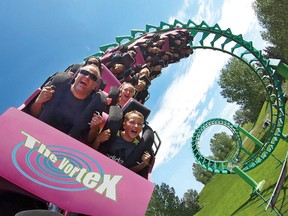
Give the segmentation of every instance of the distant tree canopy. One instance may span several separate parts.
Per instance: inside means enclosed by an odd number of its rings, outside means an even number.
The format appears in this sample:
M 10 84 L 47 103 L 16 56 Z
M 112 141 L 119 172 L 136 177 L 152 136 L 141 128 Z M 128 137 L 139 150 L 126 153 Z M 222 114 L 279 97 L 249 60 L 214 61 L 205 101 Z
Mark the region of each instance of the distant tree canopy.
M 225 132 L 220 132 L 222 133 L 218 133 L 214 134 L 214 135 L 210 141 L 210 147 L 212 152 L 214 156 L 217 160 L 225 160 L 228 154 L 232 151 L 233 147 L 233 141 L 231 137 Z
M 236 103 L 241 106 L 242 110 L 245 110 L 247 119 L 253 123 L 257 121 L 258 115 L 261 110 L 262 106 L 266 99 L 266 91 L 260 80 L 249 67 L 237 58 L 231 58 L 221 71 L 220 79 L 218 83 L 222 89 L 220 93 L 228 102 L 232 103 Z
M 195 178 L 198 182 L 200 182 L 205 185 L 208 183 L 213 175 L 213 173 L 203 168 L 200 164 L 197 163 L 193 163 L 192 167 L 192 171 Z
M 185 209 L 187 213 L 187 215 L 193 215 L 198 212 L 201 208 L 198 201 L 199 197 L 198 192 L 195 190 L 190 189 L 185 192 L 183 198 L 183 202 L 185 206 Z
M 173 216 L 177 215 L 182 216 L 192 216 L 201 209 L 198 203 L 198 195 L 197 191 L 189 189 L 184 195 L 183 199 L 179 199 L 175 194 L 175 192 L 174 188 L 164 183 L 163 182 L 160 186 L 156 185 L 151 199 L 148 208 L 146 212 L 146 216 Z
M 157 185 L 155 187 L 148 209 L 146 213 L 146 216 L 151 215 L 151 216 L 158 215 L 176 215 L 178 209 L 180 205 L 180 199 L 175 195 L 175 191 L 173 187 L 171 189 L 168 184 L 162 183 L 161 186 Z
M 261 35 L 262 35 L 263 39 L 267 41 L 273 45 L 266 48 L 268 58 L 279 58 L 283 60 L 287 65 L 288 61 L 288 42 L 287 38 L 288 32 L 288 7 L 287 0 L 256 0 L 253 5 L 255 11 L 260 24 L 264 29 Z
M 249 116 L 251 112 L 243 109 L 243 108 L 240 107 L 240 109 L 236 111 L 234 115 L 233 114 L 233 119 L 235 122 L 237 124 L 241 126 L 244 124 L 249 122 Z

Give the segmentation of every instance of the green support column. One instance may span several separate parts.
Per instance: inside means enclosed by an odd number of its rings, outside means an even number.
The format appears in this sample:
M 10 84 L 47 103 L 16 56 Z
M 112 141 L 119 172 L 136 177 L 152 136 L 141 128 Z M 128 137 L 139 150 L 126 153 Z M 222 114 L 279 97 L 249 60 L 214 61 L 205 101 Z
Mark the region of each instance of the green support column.
M 253 188 L 251 195 L 255 195 L 254 194 L 256 191 L 258 192 L 261 191 L 265 183 L 265 180 L 263 180 L 259 183 L 258 183 L 254 180 L 248 175 L 244 172 L 237 166 L 236 166 L 231 169 L 237 174 L 246 182 Z
M 264 146 L 263 145 L 263 143 L 247 131 L 239 126 L 238 124 L 237 126 L 236 126 L 239 131 L 240 131 L 248 137 L 256 144 L 260 147 Z
M 245 152 L 247 155 L 251 156 L 252 154 L 250 151 L 242 147 L 241 150 Z
M 240 131 L 253 141 L 254 143 L 260 147 L 262 147 L 264 144 L 259 140 L 247 131 L 239 126 L 238 125 L 236 126 L 239 131 Z M 242 147 L 241 150 L 243 151 L 250 156 L 253 154 L 246 149 Z M 270 155 L 273 156 L 279 163 L 280 166 L 282 163 L 281 161 L 272 154 Z
M 283 78 L 288 79 L 288 66 L 280 60 L 278 59 L 269 59 L 270 61 L 270 66 L 275 69 L 276 72 L 283 77 Z

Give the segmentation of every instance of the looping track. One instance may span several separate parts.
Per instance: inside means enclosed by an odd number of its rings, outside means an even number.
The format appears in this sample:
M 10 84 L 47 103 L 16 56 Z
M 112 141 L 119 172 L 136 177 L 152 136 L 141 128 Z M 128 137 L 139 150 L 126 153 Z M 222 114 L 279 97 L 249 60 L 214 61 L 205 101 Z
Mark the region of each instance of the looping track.
M 141 38 L 150 33 L 166 34 L 168 32 L 177 29 L 181 29 L 189 31 L 194 37 L 194 41 L 190 41 L 190 45 L 194 51 L 198 49 L 209 49 L 219 51 L 228 54 L 237 58 L 250 67 L 258 77 L 266 90 L 267 95 L 267 99 L 270 105 L 271 115 L 269 133 L 267 140 L 259 150 L 248 158 L 249 159 L 241 163 L 242 170 L 247 171 L 254 168 L 260 164 L 272 153 L 282 136 L 285 118 L 285 104 L 282 90 L 278 79 L 275 73 L 275 68 L 271 65 L 269 60 L 265 59 L 260 51 L 254 48 L 252 42 L 248 42 L 243 39 L 242 35 L 234 35 L 230 29 L 222 30 L 219 25 L 209 26 L 203 20 L 199 25 L 190 20 L 186 23 L 175 20 L 173 24 L 169 24 L 161 21 L 159 26 L 150 25 L 146 25 L 145 30 L 133 29 L 130 35 L 116 37 L 115 42 L 101 46 L 99 52 L 93 55 L 101 58 L 109 48 L 117 47 L 121 45 L 129 45 L 141 40 Z M 194 133 L 192 139 L 192 149 L 196 159 L 203 167 L 212 172 L 230 174 L 230 170 L 228 161 L 216 161 L 208 159 L 201 155 L 198 144 L 200 136 L 204 129 L 213 124 L 221 124 L 233 131 L 232 132 L 238 136 L 237 130 L 228 122 L 222 119 L 212 119 L 202 124 Z M 236 151 L 232 160 L 231 163 L 235 162 L 240 151 Z M 238 150 L 240 150 L 242 145 L 241 141 L 238 140 Z

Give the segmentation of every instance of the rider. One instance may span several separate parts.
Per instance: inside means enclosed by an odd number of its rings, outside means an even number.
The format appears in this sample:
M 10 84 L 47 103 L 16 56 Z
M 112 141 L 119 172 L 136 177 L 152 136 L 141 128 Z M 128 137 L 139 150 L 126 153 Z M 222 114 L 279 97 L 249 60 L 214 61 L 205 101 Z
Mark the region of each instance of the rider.
M 108 157 L 112 159 L 120 164 L 125 164 L 125 163 L 134 151 L 139 142 L 139 136 L 143 129 L 144 121 L 144 116 L 139 112 L 135 110 L 126 113 L 124 117 L 123 124 L 123 130 L 119 130 L 116 136 L 110 138 L 110 130 L 108 129 L 99 134 L 96 138 L 94 142 L 91 147 L 97 150 L 101 144 L 108 145 L 108 143 L 103 143 L 108 140 L 110 142 L 110 146 L 108 150 L 105 154 Z M 125 166 L 134 172 L 138 172 L 146 167 L 149 163 L 151 156 L 148 151 L 141 152 L 141 162 L 135 162 L 133 166 Z
M 44 86 L 36 99 L 30 108 L 30 113 L 34 116 L 61 131 L 68 134 L 78 121 L 77 118 L 79 118 L 85 109 L 94 98 L 97 98 L 98 93 L 94 94 L 94 90 L 97 86 L 97 81 L 100 76 L 99 68 L 92 65 L 87 65 L 81 68 L 73 81 L 67 73 L 61 73 L 52 78 L 51 84 L 54 81 L 56 88 L 48 83 L 48 85 Z M 90 130 L 98 131 L 94 129 L 101 124 L 102 120 L 99 115 L 91 115 Z M 96 111 L 100 111 L 101 104 L 100 100 L 98 110 L 95 106 Z M 58 84 L 55 80 L 59 78 L 61 78 Z M 86 123 L 89 128 L 88 122 Z

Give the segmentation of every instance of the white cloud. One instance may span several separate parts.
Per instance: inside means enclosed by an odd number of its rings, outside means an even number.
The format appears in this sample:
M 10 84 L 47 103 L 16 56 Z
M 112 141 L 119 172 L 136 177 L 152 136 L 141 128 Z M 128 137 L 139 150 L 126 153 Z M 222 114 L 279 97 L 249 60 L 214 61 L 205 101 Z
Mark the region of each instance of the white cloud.
M 208 107 L 205 107 L 204 110 L 203 110 L 201 115 L 196 119 L 195 124 L 195 129 L 199 127 L 203 122 L 204 120 L 212 109 L 214 105 L 214 101 L 213 99 L 209 102 Z
M 222 54 L 218 52 L 207 50 L 196 51 L 192 56 L 192 60 L 181 60 L 177 73 L 171 85 L 166 91 L 161 99 L 161 105 L 150 122 L 150 125 L 157 131 L 160 136 L 162 143 L 161 147 L 157 156 L 155 167 L 173 158 L 190 139 L 193 133 L 193 129 L 201 124 L 213 110 L 214 104 L 218 102 L 214 100 L 207 101 L 207 94 L 217 79 L 220 71 L 230 56 Z M 252 0 L 239 1 L 225 0 L 221 9 L 215 10 L 214 1 L 210 0 L 205 0 L 198 3 L 199 9 L 193 21 L 200 23 L 203 19 L 207 23 L 213 23 L 220 13 L 222 16 L 218 23 L 222 29 L 230 28 L 234 34 L 244 34 L 252 30 L 257 23 L 253 10 L 251 7 Z M 223 111 L 219 117 L 224 118 L 230 121 L 236 109 L 235 105 L 229 105 L 226 102 L 226 107 L 223 106 Z M 186 12 L 189 11 L 189 1 L 185 0 L 181 8 L 175 17 L 170 17 L 170 24 L 174 18 L 184 20 L 187 16 Z M 199 105 L 206 106 L 201 111 Z
M 179 151 L 187 142 L 191 137 L 193 124 L 199 125 L 212 109 L 214 104 L 214 100 L 210 101 L 207 108 L 200 112 L 197 107 L 199 103 L 204 103 L 206 100 L 206 95 L 208 91 L 212 86 L 218 76 L 219 72 L 223 65 L 223 56 L 216 52 L 207 50 L 208 51 L 196 52 L 194 55 L 192 65 L 190 65 L 188 61 L 187 72 L 182 72 L 178 71 L 178 76 L 164 94 L 160 108 L 153 118 L 150 122 L 151 126 L 161 135 L 162 145 L 158 154 L 157 157 L 156 165 L 170 159 L 179 152 Z M 198 120 L 194 121 L 197 116 Z
M 183 23 L 186 19 L 187 21 L 187 16 L 186 11 L 188 7 L 189 9 L 190 4 L 189 0 L 184 0 L 180 10 L 178 11 L 176 16 L 174 16 L 170 17 L 168 22 L 171 24 L 173 23 L 175 19 L 180 20 L 178 21 L 183 21 Z
M 203 21 L 203 20 L 207 23 L 213 23 L 217 14 L 216 10 L 215 9 L 214 2 L 216 1 L 210 0 L 202 0 L 198 1 L 198 12 L 196 16 L 194 17 L 193 21 L 197 23 L 199 23 Z M 203 19 L 204 18 L 206 19 Z
M 222 8 L 222 16 L 218 23 L 223 30 L 229 28 L 231 28 L 233 34 L 237 35 L 238 34 L 242 34 L 242 35 L 254 29 L 258 22 L 255 16 L 254 11 L 252 7 L 252 3 L 256 0 L 246 0 L 242 1 L 228 0 L 224 0 L 224 2 Z
M 232 123 L 234 122 L 233 117 L 233 116 L 235 113 L 235 111 L 239 109 L 239 106 L 234 103 L 233 104 L 231 103 L 227 103 L 227 104 L 222 111 L 219 116 L 219 118 L 222 118 L 227 120 L 231 122 Z

